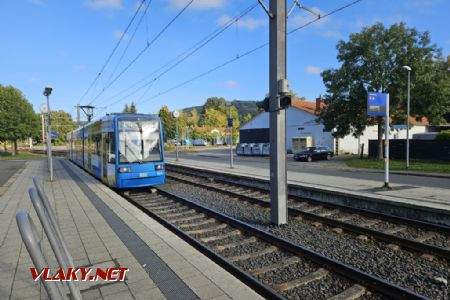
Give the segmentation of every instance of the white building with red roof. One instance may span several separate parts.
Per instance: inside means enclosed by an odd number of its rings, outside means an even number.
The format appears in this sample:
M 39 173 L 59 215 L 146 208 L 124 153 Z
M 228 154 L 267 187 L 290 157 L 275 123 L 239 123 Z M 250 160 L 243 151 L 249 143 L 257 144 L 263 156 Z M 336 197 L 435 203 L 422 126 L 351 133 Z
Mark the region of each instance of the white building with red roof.
M 368 126 L 364 132 L 364 134 L 357 138 L 350 134 L 342 138 L 334 138 L 332 132 L 324 131 L 324 126 L 317 122 L 317 113 L 324 104 L 319 97 L 315 102 L 307 101 L 293 100 L 291 105 L 286 112 L 286 146 L 288 152 L 297 152 L 300 140 L 300 145 L 307 145 L 304 143 L 311 143 L 306 146 L 327 146 L 335 152 L 340 154 L 347 153 L 358 154 L 362 144 L 364 144 L 364 153 L 368 153 L 368 140 L 373 139 L 377 139 L 377 126 Z M 240 127 L 240 143 L 269 143 L 269 112 L 262 112 L 244 125 Z M 417 120 L 411 116 L 410 121 L 411 127 L 409 133 L 411 139 L 413 134 L 427 132 L 428 120 L 424 118 Z M 392 126 L 390 133 L 390 139 L 406 139 L 406 129 L 401 126 Z

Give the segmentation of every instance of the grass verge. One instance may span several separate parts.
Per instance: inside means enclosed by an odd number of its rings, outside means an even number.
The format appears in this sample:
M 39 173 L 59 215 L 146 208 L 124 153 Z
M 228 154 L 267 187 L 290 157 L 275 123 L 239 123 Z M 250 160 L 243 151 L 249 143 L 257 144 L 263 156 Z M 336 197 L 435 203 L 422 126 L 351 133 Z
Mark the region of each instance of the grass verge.
M 450 173 L 450 162 L 434 161 L 419 161 L 415 160 L 410 162 L 410 168 L 406 170 L 406 162 L 397 160 L 390 160 L 390 170 L 396 170 L 424 172 L 437 173 Z M 383 160 L 379 160 L 370 158 L 366 158 L 362 159 L 355 158 L 350 160 L 346 162 L 348 166 L 355 168 L 380 169 L 384 169 L 384 164 Z
M 24 159 L 28 159 L 44 157 L 44 155 L 40 154 L 35 154 L 27 152 L 20 152 L 15 156 L 11 156 L 13 155 L 9 152 L 0 152 L 0 160 L 7 160 Z

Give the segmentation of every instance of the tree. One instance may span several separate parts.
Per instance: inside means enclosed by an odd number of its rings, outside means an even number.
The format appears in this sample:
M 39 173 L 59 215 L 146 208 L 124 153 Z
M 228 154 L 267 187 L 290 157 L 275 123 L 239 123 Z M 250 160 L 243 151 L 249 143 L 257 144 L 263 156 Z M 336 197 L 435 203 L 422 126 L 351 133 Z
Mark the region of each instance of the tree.
M 342 137 L 351 133 L 355 136 L 361 135 L 368 125 L 378 124 L 379 155 L 382 159 L 382 117 L 372 118 L 367 117 L 367 93 L 376 91 L 390 93 L 390 114 L 394 122 L 404 122 L 406 118 L 406 107 L 407 75 L 402 66 L 407 65 L 412 68 L 411 79 L 411 115 L 419 117 L 427 117 L 431 123 L 437 123 L 441 121 L 449 105 L 450 89 L 442 87 L 447 86 L 449 78 L 438 66 L 436 62 L 441 60 L 441 51 L 435 45 L 431 44 L 428 32 L 420 33 L 415 29 L 406 27 L 404 23 L 396 24 L 386 29 L 380 22 L 370 27 L 366 27 L 359 33 L 350 35 L 349 41 L 339 41 L 337 48 L 338 52 L 337 59 L 343 64 L 337 69 L 325 70 L 322 75 L 327 92 L 324 98 L 325 106 L 321 111 L 318 120 L 323 123 L 327 131 L 335 130 L 334 136 Z
M 237 135 L 240 124 L 239 119 L 239 114 L 237 108 L 230 102 L 221 97 L 221 98 L 216 97 L 212 97 L 207 99 L 203 107 L 202 113 L 200 117 L 198 122 L 199 126 L 206 126 L 212 128 L 227 128 L 227 120 L 229 117 L 233 118 L 233 135 Z
M 135 103 L 132 101 L 130 105 L 129 105 L 126 103 L 122 112 L 124 113 L 135 114 L 137 113 L 137 111 Z
M 160 110 L 158 114 L 160 118 L 163 125 L 163 132 L 165 140 L 175 138 L 176 122 L 175 117 L 174 117 L 172 112 L 170 112 L 168 107 L 164 105 Z
M 17 152 L 17 140 L 24 139 L 38 134 L 40 126 L 39 125 L 39 120 L 36 115 L 31 104 L 27 100 L 19 90 L 11 86 L 4 86 L 0 85 L 0 141 L 11 141 L 13 144 L 13 148 L 12 155 L 15 156 Z
M 248 114 L 244 116 L 243 121 L 244 124 L 248 122 L 252 119 L 252 115 L 250 114 Z
M 185 116 L 186 121 L 186 125 L 191 127 L 195 127 L 198 126 L 199 117 L 198 113 L 196 109 L 192 109 L 189 114 Z
M 76 129 L 76 125 L 72 118 L 71 114 L 66 112 L 62 110 L 57 110 L 59 111 L 51 111 L 50 116 L 51 114 L 51 126 L 52 132 L 57 132 L 59 135 L 59 137 L 55 139 L 55 143 L 63 143 L 67 142 L 67 133 L 72 131 Z
M 129 113 L 134 114 L 138 113 L 137 112 L 137 109 L 135 104 L 132 100 L 129 110 Z

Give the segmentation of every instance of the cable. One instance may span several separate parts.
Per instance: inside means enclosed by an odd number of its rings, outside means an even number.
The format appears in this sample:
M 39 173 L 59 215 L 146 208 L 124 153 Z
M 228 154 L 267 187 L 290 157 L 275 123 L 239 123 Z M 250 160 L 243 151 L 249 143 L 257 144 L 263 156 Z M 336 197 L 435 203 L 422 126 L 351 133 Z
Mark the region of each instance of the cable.
M 98 99 L 98 97 L 121 77 L 145 52 L 170 26 L 175 22 L 175 20 L 179 18 L 184 12 L 193 2 L 195 0 L 190 0 L 190 2 L 185 6 L 183 8 L 162 30 L 154 37 L 152 41 L 145 46 L 128 65 L 111 81 L 105 86 L 102 90 L 89 104 L 90 105 Z
M 139 6 L 136 10 L 132 18 L 128 24 L 125 30 L 122 34 L 112 51 L 105 62 L 97 75 L 93 81 L 89 86 L 88 88 L 81 97 L 78 102 L 79 103 L 83 100 L 92 87 L 97 81 L 108 64 L 121 42 L 125 36 L 127 32 L 140 10 L 142 6 L 146 0 L 141 0 L 141 2 Z
M 321 16 L 321 15 L 315 19 L 308 22 L 292 30 L 287 33 L 288 35 L 293 33 L 307 26 L 320 20 L 330 16 L 336 13 L 354 5 L 363 0 L 356 0 L 346 5 L 336 9 L 326 14 Z
M 146 6 L 144 11 L 139 20 L 133 33 L 120 57 L 113 70 L 108 78 L 106 82 L 109 83 L 112 77 L 115 73 L 117 69 L 122 61 L 123 58 L 130 46 L 142 22 L 145 16 L 146 18 L 148 9 L 152 2 L 152 0 L 150 0 L 148 4 Z
M 229 60 L 198 75 L 175 86 L 155 95 L 148 99 L 141 102 L 140 101 L 141 104 L 160 96 L 170 92 L 183 86 L 189 83 L 207 75 L 232 63 L 244 57 L 254 53 L 255 52 L 267 46 L 269 44 L 268 42 L 239 55 L 238 55 L 234 58 Z
M 254 53 L 270 44 L 267 42 L 260 45 L 246 52 L 241 55 L 238 55 L 234 58 L 226 61 L 206 71 L 183 82 L 166 90 L 155 95 L 143 101 L 139 102 L 135 102 L 135 104 L 141 104 L 168 93 L 194 81 L 228 65 L 244 57 Z M 363 0 L 356 0 L 346 5 L 332 11 L 320 17 L 306 23 L 288 32 L 287 31 L 287 35 L 291 34 L 316 22 L 332 15 L 359 2 Z M 119 100 L 113 103 L 115 104 L 123 100 Z
M 159 71 L 162 70 L 171 64 L 171 66 L 154 78 L 153 78 L 148 82 L 145 83 L 123 98 L 130 97 L 147 86 L 149 84 L 157 80 L 180 64 L 216 38 L 226 30 L 240 19 L 252 11 L 252 10 L 259 5 L 257 3 L 250 6 L 245 9 L 234 18 L 230 20 L 220 27 L 209 34 L 204 38 L 164 65 L 146 76 L 130 87 L 120 92 L 111 98 L 114 98 L 120 95 L 134 87 Z M 105 101 L 98 103 L 101 104 L 105 102 Z
M 270 44 L 267 42 L 242 54 L 233 59 L 231 59 L 211 69 L 192 78 L 173 87 L 168 89 L 163 92 L 153 96 L 150 98 L 141 102 L 141 104 L 181 87 L 191 82 L 207 75 L 213 72 L 226 66 L 231 63 L 236 61 L 241 58 L 252 54 L 258 50 L 263 48 Z M 332 11 L 320 17 L 306 23 L 292 30 L 287 33 L 289 35 L 318 21 L 334 14 L 357 3 L 363 0 L 356 0 L 346 5 Z

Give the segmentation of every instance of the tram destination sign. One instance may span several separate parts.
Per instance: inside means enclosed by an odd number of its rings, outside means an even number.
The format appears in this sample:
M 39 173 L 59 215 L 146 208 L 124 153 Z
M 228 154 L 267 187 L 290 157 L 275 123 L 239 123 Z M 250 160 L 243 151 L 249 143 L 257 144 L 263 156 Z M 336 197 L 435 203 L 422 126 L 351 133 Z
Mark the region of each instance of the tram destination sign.
M 386 106 L 388 94 L 386 93 L 371 93 L 373 92 L 369 93 L 368 92 L 367 107 L 368 116 L 378 116 L 385 117 L 386 115 Z

